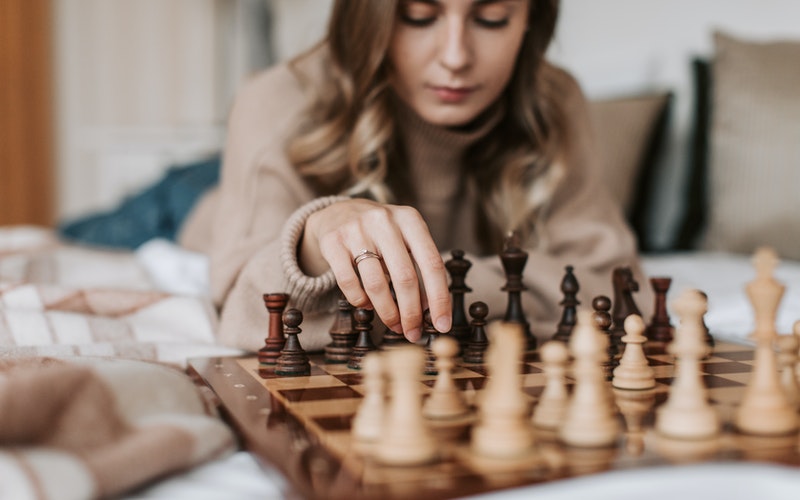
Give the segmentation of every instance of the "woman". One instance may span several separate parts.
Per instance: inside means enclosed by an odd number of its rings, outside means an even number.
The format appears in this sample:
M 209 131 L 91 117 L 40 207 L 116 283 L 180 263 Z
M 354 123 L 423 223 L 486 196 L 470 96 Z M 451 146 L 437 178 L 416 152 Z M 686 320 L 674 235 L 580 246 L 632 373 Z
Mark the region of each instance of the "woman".
M 260 294 L 285 290 L 305 315 L 301 340 L 306 349 L 320 349 L 329 341 L 327 333 L 339 288 L 353 305 L 373 308 L 384 324 L 413 341 L 420 338 L 422 311 L 429 307 L 435 328 L 444 332 L 451 328 L 451 304 L 443 256 L 456 248 L 465 250 L 473 265 L 467 280 L 474 291 L 466 299 L 486 301 L 495 317 L 503 314 L 507 298 L 501 289 L 506 279 L 498 255 L 505 234 L 516 231 L 530 255 L 523 279 L 529 290 L 523 300 L 534 334 L 549 339 L 559 318 L 560 282 L 566 264 L 574 265 L 585 305 L 597 293 L 609 294 L 612 267 L 636 264 L 635 242 L 618 209 L 592 176 L 595 167 L 585 98 L 572 78 L 543 59 L 554 30 L 558 11 L 558 0 L 336 0 L 325 40 L 310 52 L 253 78 L 241 91 L 231 114 L 211 256 L 213 296 L 222 309 L 221 340 L 239 347 L 256 349 L 263 344 L 266 316 Z

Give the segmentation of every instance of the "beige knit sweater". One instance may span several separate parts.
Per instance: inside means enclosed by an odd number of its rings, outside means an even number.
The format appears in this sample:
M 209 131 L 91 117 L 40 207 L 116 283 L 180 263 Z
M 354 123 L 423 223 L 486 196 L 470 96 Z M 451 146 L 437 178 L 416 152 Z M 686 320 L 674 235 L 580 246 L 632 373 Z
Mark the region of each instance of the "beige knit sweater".
M 273 67 L 250 80 L 240 91 L 231 114 L 218 199 L 214 211 L 213 242 L 210 249 L 213 298 L 221 309 L 220 341 L 234 346 L 254 350 L 262 346 L 267 329 L 268 316 L 261 297 L 264 292 L 289 292 L 292 305 L 305 313 L 300 341 L 307 350 L 321 349 L 327 342 L 335 304 L 336 284 L 331 272 L 318 277 L 306 276 L 297 265 L 296 248 L 308 215 L 338 200 L 337 196 L 317 198 L 289 162 L 283 146 L 309 99 L 296 75 L 285 64 Z M 552 337 L 561 314 L 559 289 L 566 265 L 573 265 L 581 287 L 579 297 L 583 307 L 589 307 L 593 296 L 602 293 L 612 296 L 611 273 L 614 266 L 631 265 L 642 286 L 642 298 L 636 298 L 643 313 L 650 310 L 650 302 L 637 261 L 634 237 L 624 221 L 621 210 L 592 175 L 597 166 L 586 102 L 576 82 L 565 73 L 560 73 L 575 141 L 568 155 L 567 173 L 548 206 L 545 219 L 538 224 L 539 242 L 530 252 L 523 280 L 528 289 L 522 300 L 534 334 L 541 339 Z M 473 264 L 466 281 L 473 290 L 465 299 L 467 304 L 480 299 L 488 304 L 491 317 L 503 316 L 508 296 L 500 290 L 506 280 L 498 255 L 480 255 L 473 220 L 474 199 L 465 186 L 461 160 L 464 150 L 488 130 L 461 133 L 428 124 L 408 109 L 399 112 L 398 124 L 406 140 L 409 176 L 418 196 L 417 205 L 445 259 L 452 249 L 462 249 Z M 301 64 L 312 79 L 321 77 L 318 53 Z M 191 224 L 208 224 L 196 216 Z

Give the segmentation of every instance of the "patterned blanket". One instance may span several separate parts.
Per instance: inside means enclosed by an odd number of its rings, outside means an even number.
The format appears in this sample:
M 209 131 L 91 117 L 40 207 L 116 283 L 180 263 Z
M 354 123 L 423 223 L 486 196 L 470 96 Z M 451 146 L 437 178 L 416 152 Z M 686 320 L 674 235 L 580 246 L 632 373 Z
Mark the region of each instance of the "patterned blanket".
M 132 253 L 69 245 L 57 239 L 49 229 L 25 227 L 0 228 L 0 479 L 0 499 L 44 499 L 103 498 L 131 492 L 169 474 L 221 456 L 236 449 L 232 432 L 219 420 L 201 392 L 181 369 L 190 358 L 240 352 L 215 344 L 216 313 L 207 295 L 165 293 Z

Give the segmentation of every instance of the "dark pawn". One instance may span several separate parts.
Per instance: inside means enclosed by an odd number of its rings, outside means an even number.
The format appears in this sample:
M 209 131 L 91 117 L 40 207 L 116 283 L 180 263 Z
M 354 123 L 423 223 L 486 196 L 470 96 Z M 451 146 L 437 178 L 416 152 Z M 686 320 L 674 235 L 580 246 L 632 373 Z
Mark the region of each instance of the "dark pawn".
M 641 313 L 633 298 L 633 293 L 638 292 L 639 288 L 638 282 L 634 279 L 630 267 L 624 266 L 613 269 L 613 288 L 614 292 L 612 316 L 613 323 L 611 328 L 612 334 L 611 340 L 618 350 L 622 346 L 621 338 L 625 335 L 624 326 L 624 321 L 629 315 L 634 314 L 641 316 Z
M 437 375 L 438 371 L 435 365 L 435 356 L 432 351 L 432 346 L 436 339 L 441 335 L 447 335 L 441 333 L 433 327 L 430 311 L 426 309 L 423 314 L 423 334 L 428 336 L 425 349 L 426 353 L 426 360 L 424 372 L 427 375 Z
M 522 274 L 528 258 L 528 253 L 520 248 L 519 236 L 515 231 L 506 241 L 504 249 L 500 255 L 507 281 L 501 290 L 508 293 L 508 303 L 504 321 L 521 325 L 526 342 L 526 350 L 535 350 L 537 346 L 537 340 L 531 331 L 521 303 L 521 292 L 527 289 L 522 281 Z
M 472 319 L 471 324 L 471 336 L 464 351 L 463 361 L 466 363 L 476 363 L 480 364 L 484 362 L 484 354 L 488 346 L 488 339 L 485 332 L 486 318 L 489 312 L 487 304 L 481 301 L 478 301 L 471 304 L 469 308 L 469 313 Z
M 370 309 L 356 308 L 353 315 L 355 322 L 355 329 L 357 333 L 357 339 L 347 365 L 349 369 L 360 370 L 363 357 L 369 352 L 377 349 L 371 337 L 371 332 L 373 328 L 372 323 L 374 316 L 374 311 Z
M 471 329 L 465 313 L 464 300 L 464 295 L 473 290 L 465 284 L 466 275 L 472 265 L 470 261 L 464 258 L 464 251 L 456 249 L 451 252 L 452 258 L 444 264 L 451 278 L 451 283 L 449 289 L 452 295 L 452 323 L 451 334 L 455 337 L 462 349 L 466 344 L 469 338 Z
M 579 284 L 573 273 L 573 266 L 565 266 L 565 274 L 562 280 L 560 288 L 564 297 L 560 305 L 563 306 L 563 313 L 556 332 L 553 336 L 554 340 L 568 342 L 572 331 L 576 323 L 576 308 L 580 303 L 577 299 L 577 294 L 579 290 Z
M 383 334 L 381 343 L 380 345 L 381 349 L 391 349 L 391 348 L 403 345 L 409 345 L 410 343 L 405 337 L 402 333 L 397 333 L 386 327 Z
M 353 308 L 345 298 L 341 297 L 338 300 L 338 309 L 332 325 L 329 331 L 332 341 L 325 348 L 325 358 L 327 363 L 347 363 L 352 353 L 356 340 L 357 333 L 353 325 Z
M 611 305 L 611 301 L 607 296 L 599 295 L 594 298 L 592 302 L 593 311 L 593 319 L 601 333 L 609 337 L 611 336 L 610 328 L 612 324 Z M 618 356 L 619 352 L 618 347 L 613 344 L 609 339 L 609 345 L 607 349 L 607 360 L 603 362 L 603 367 L 606 374 L 606 379 L 611 381 L 614 368 L 618 365 Z
M 267 293 L 262 296 L 263 301 L 269 315 L 268 331 L 268 335 L 265 339 L 265 346 L 258 350 L 259 372 L 262 375 L 271 375 L 273 372 L 273 368 L 285 344 L 285 339 L 283 331 L 282 314 L 287 305 L 289 297 L 286 293 Z
M 671 323 L 667 308 L 667 294 L 671 284 L 671 278 L 667 277 L 652 277 L 650 280 L 651 286 L 655 294 L 655 300 L 654 313 L 650 324 L 645 331 L 647 340 L 666 344 L 672 341 L 674 328 Z
M 286 336 L 286 342 L 277 360 L 277 365 L 275 369 L 275 374 L 282 376 L 304 376 L 310 374 L 310 365 L 309 360 L 299 341 L 298 336 L 302 330 L 298 327 L 302 323 L 303 317 L 302 312 L 293 308 L 288 310 L 283 314 L 284 332 Z

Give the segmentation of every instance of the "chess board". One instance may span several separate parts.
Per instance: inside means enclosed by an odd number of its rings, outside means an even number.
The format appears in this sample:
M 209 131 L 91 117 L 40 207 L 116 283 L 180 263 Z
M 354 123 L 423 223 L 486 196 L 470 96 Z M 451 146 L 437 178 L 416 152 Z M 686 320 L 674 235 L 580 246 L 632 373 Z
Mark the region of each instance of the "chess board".
M 648 347 L 647 356 L 657 376 L 657 388 L 646 391 L 613 390 L 623 431 L 614 447 L 591 449 L 569 447 L 560 443 L 552 431 L 537 430 L 535 447 L 526 455 L 513 459 L 491 459 L 474 455 L 469 448 L 469 427 L 462 432 L 434 432 L 441 437 L 440 460 L 423 466 L 393 467 L 381 465 L 368 458 L 368 451 L 351 440 L 350 425 L 363 396 L 362 375 L 343 364 L 326 364 L 322 356 L 311 356 L 311 375 L 298 377 L 260 376 L 256 357 L 198 359 L 190 362 L 190 372 L 212 390 L 222 413 L 239 432 L 244 446 L 273 467 L 282 471 L 298 495 L 308 498 L 448 498 L 611 471 L 698 462 L 754 461 L 800 466 L 800 447 L 797 435 L 762 437 L 737 433 L 731 423 L 752 369 L 753 352 L 750 346 L 718 342 L 712 354 L 702 362 L 703 378 L 724 425 L 724 433 L 716 438 L 699 441 L 679 441 L 660 436 L 653 429 L 654 409 L 666 400 L 674 369 L 673 358 L 657 345 Z M 469 402 L 479 398 L 488 377 L 484 366 L 460 364 L 454 376 Z M 544 387 L 544 376 L 537 353 L 527 353 L 522 369 L 523 388 L 533 405 Z M 436 376 L 422 376 L 423 394 L 430 391 Z

